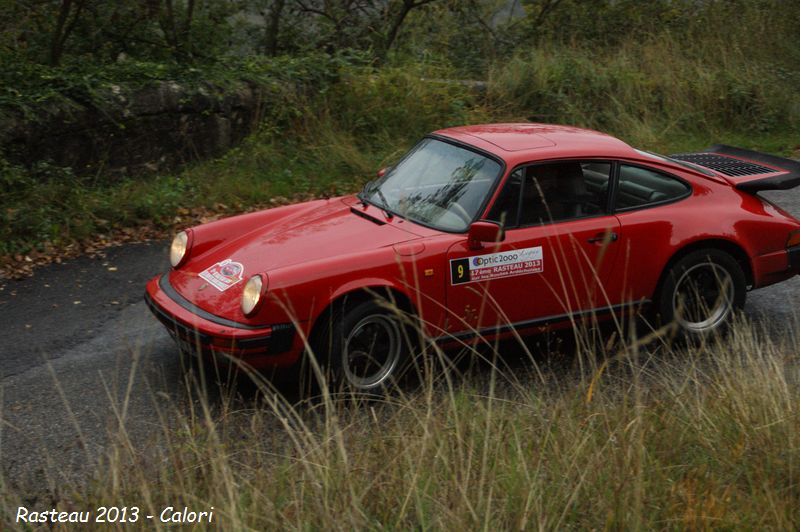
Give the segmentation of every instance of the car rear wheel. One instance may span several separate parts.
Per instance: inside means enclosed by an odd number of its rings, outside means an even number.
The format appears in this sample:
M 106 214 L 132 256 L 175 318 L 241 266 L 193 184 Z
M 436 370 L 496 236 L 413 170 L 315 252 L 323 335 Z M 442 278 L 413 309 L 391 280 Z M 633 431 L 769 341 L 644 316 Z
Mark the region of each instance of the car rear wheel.
M 744 305 L 746 297 L 746 280 L 741 266 L 731 255 L 719 249 L 703 249 L 689 253 L 673 264 L 667 274 L 657 297 L 657 308 L 663 324 L 673 324 L 678 331 L 689 337 L 703 337 L 719 332 L 723 332 L 734 316 Z
M 330 333 L 326 334 L 328 342 L 315 342 L 315 353 L 320 359 L 327 360 L 326 365 L 332 379 L 333 391 L 341 390 L 362 393 L 381 393 L 394 384 L 405 369 L 409 354 L 407 335 L 399 314 L 372 301 L 364 301 L 333 315 Z

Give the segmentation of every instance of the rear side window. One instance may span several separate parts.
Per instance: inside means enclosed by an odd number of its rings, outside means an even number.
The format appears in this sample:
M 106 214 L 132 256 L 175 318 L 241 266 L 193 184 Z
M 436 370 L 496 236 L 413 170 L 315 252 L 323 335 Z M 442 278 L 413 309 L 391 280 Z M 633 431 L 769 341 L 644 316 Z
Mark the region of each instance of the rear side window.
M 618 188 L 616 196 L 616 210 L 623 210 L 671 201 L 687 196 L 691 190 L 687 184 L 673 177 L 654 171 L 640 167 L 622 164 L 620 167 Z

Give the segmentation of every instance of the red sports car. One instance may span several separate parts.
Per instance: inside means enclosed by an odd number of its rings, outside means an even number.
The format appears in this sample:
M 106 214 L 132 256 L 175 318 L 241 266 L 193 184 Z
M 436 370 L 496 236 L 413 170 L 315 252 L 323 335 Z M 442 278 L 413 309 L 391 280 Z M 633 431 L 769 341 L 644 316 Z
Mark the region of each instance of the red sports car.
M 726 146 L 716 146 L 704 152 L 665 157 L 638 150 L 611 136 L 573 127 L 538 124 L 497 124 L 450 128 L 429 134 L 392 167 L 384 170 L 357 195 L 313 201 L 228 218 L 182 231 L 175 237 L 170 250 L 172 270 L 149 281 L 145 299 L 185 351 L 235 358 L 255 368 L 291 366 L 301 361 L 309 345 L 322 365 L 351 390 L 371 390 L 393 380 L 408 360 L 410 348 L 406 320 L 378 300 L 387 299 L 419 322 L 429 340 L 447 343 L 574 324 L 577 317 L 612 315 L 632 306 L 649 305 L 662 320 L 688 335 L 705 335 L 720 330 L 744 304 L 747 291 L 781 281 L 800 273 L 800 222 L 756 193 L 763 190 L 791 188 L 800 184 L 800 162 Z

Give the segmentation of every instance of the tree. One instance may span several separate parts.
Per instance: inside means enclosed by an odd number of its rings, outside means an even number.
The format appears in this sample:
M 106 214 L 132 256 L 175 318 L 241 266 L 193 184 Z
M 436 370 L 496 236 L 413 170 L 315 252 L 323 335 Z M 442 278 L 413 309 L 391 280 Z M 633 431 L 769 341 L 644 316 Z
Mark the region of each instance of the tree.
M 387 25 L 387 31 L 381 35 L 383 38 L 379 41 L 376 52 L 379 61 L 385 61 L 387 55 L 395 41 L 403 23 L 410 12 L 414 9 L 434 2 L 437 0 L 403 0 L 400 2 L 387 1 L 383 19 Z
M 49 62 L 51 66 L 58 66 L 62 58 L 66 42 L 79 20 L 87 2 L 86 0 L 62 0 L 60 6 L 55 26 L 53 30 L 50 42 L 50 47 Z
M 296 8 L 302 13 L 315 16 L 321 28 L 325 28 L 321 35 L 320 46 L 329 50 L 347 47 L 361 48 L 372 47 L 378 62 L 383 62 L 396 41 L 404 22 L 411 11 L 440 0 L 295 0 Z
M 183 7 L 183 13 L 178 12 L 172 0 L 163 0 L 162 6 L 159 19 L 159 24 L 163 32 L 166 41 L 176 58 L 181 59 L 193 56 L 192 43 L 192 24 L 195 12 L 195 0 L 187 0 L 185 4 L 177 7 Z
M 265 50 L 265 54 L 271 56 L 277 56 L 279 36 L 281 21 L 285 6 L 285 0 L 274 0 L 268 15 L 266 18 L 267 22 L 266 27 Z

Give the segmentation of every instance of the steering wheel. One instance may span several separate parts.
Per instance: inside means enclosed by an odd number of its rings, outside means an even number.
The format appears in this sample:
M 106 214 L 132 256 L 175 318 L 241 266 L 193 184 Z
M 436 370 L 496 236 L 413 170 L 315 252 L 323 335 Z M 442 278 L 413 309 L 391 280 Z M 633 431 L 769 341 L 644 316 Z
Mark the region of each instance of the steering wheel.
M 452 202 L 449 206 L 455 214 L 459 216 L 467 225 L 472 222 L 472 218 L 466 210 L 460 204 L 456 202 Z

